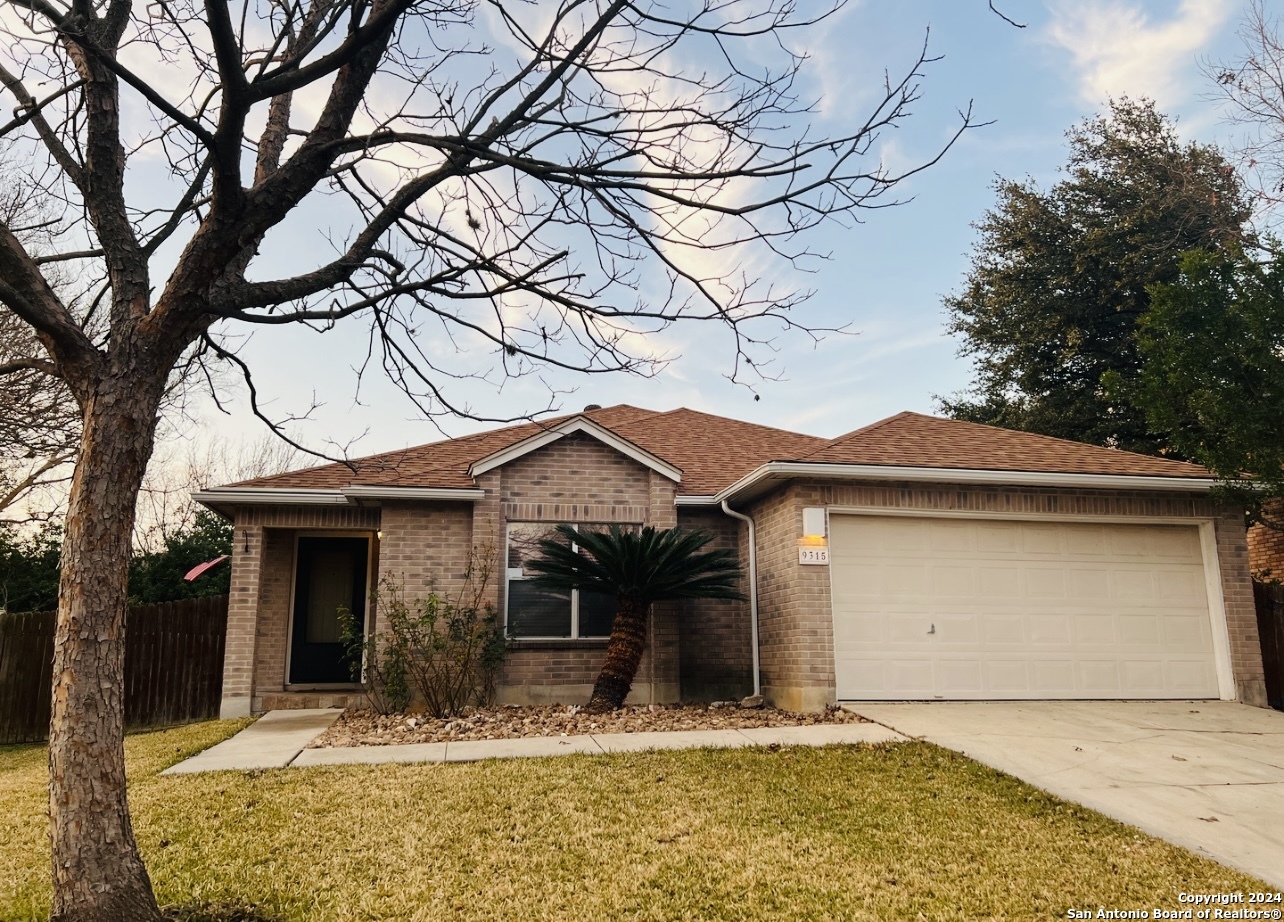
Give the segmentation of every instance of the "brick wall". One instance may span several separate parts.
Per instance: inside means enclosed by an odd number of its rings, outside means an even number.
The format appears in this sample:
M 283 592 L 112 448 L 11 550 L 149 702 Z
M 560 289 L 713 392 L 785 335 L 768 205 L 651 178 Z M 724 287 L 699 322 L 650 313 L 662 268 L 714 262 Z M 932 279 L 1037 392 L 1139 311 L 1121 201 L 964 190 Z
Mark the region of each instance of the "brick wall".
M 1270 581 L 1284 580 L 1284 530 L 1274 529 L 1259 524 L 1251 527 L 1248 531 L 1248 549 L 1251 572 L 1258 578 Z M 1276 504 L 1265 508 L 1265 512 L 1274 521 L 1284 520 L 1284 505 Z
M 827 566 L 799 566 L 796 551 L 804 506 L 831 506 L 1113 516 L 1196 517 L 1213 519 L 1234 676 L 1240 700 L 1258 705 L 1265 702 L 1261 657 L 1248 566 L 1248 555 L 1242 513 L 1215 507 L 1207 498 L 1193 495 L 1070 490 L 1054 490 L 885 483 L 859 484 L 817 481 L 793 484 L 758 501 L 751 510 L 758 527 L 760 632 L 764 692 L 783 706 L 814 708 L 834 699 L 832 619 Z
M 676 522 L 676 484 L 585 434 L 572 434 L 478 478 L 478 486 L 487 491 L 487 499 L 474 505 L 474 534 L 490 536 L 499 553 L 497 605 L 504 606 L 504 559 L 507 522 L 527 522 L 652 524 L 667 528 Z M 499 682 L 498 700 L 514 703 L 584 703 L 605 655 L 604 641 L 525 641 L 511 650 Z M 640 666 L 631 701 L 669 701 L 679 697 L 680 631 L 675 606 L 659 605 L 653 610 L 649 648 Z
M 750 610 L 748 601 L 720 600 L 685 600 L 677 608 L 677 623 L 679 630 L 681 693 L 683 700 L 702 701 L 738 699 L 753 691 Z M 747 567 L 747 555 L 741 548 L 742 534 L 747 528 L 721 511 L 688 508 L 679 511 L 677 519 L 681 527 L 706 529 L 716 536 L 709 548 L 729 548 L 737 551 L 743 567 Z M 743 594 L 748 594 L 747 569 L 739 585 Z
M 408 603 L 435 592 L 448 599 L 457 598 L 466 585 L 466 578 L 473 542 L 473 521 L 471 504 L 442 502 L 424 503 L 388 501 L 383 508 L 379 564 L 379 584 L 389 581 L 400 588 Z M 376 616 L 376 631 L 387 630 L 387 624 Z
M 264 533 L 262 564 L 259 585 L 259 613 L 256 632 L 256 673 L 254 695 L 258 699 L 266 692 L 284 691 L 288 633 L 291 614 L 290 610 L 296 529 L 265 528 Z
M 290 590 L 293 577 L 293 549 L 295 533 L 301 529 L 362 531 L 373 532 L 379 528 L 380 512 L 379 508 L 336 506 L 275 507 L 252 505 L 235 509 L 229 616 L 225 651 L 222 716 L 233 717 L 251 713 L 263 691 L 278 692 L 284 685 Z

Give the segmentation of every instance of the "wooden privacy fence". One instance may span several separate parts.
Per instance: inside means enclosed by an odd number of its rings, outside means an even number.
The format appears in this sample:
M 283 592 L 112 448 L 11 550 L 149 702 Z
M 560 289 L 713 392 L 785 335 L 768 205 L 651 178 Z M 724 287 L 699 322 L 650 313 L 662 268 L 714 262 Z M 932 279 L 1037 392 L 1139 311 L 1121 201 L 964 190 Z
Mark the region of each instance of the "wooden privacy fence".
M 1254 581 L 1254 593 L 1268 699 L 1272 707 L 1284 710 L 1284 585 L 1271 584 Z
M 126 623 L 125 684 L 125 717 L 127 726 L 138 727 L 165 725 L 217 717 L 220 700 L 228 599 L 226 595 L 130 607 Z M 44 741 L 48 733 L 55 615 L 51 612 L 0 614 L 0 743 Z

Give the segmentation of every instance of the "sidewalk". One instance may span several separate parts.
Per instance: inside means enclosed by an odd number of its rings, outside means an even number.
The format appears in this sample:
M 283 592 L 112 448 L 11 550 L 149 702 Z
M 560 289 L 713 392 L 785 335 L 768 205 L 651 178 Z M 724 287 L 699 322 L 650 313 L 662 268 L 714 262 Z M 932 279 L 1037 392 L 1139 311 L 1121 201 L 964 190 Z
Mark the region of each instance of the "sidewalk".
M 164 774 L 324 765 L 479 761 L 484 759 L 553 756 L 575 753 L 615 753 L 658 749 L 729 748 L 776 745 L 807 746 L 905 741 L 908 737 L 875 723 L 821 725 L 730 730 L 657 732 L 543 737 L 397 745 L 306 749 L 307 745 L 329 727 L 342 712 L 338 709 L 270 711 L 237 735 L 165 770 Z

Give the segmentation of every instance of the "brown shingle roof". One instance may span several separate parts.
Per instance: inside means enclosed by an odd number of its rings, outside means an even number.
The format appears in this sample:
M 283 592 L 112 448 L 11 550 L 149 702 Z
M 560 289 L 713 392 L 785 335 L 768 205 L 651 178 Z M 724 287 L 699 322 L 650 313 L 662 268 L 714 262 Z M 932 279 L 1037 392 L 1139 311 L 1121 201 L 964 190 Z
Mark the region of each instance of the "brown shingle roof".
M 1032 472 L 1207 478 L 1211 474 L 1198 465 L 1075 442 L 1047 436 L 907 412 L 903 412 L 837 438 L 818 449 L 794 460 L 807 462 Z
M 353 485 L 470 488 L 476 485 L 468 473 L 470 464 L 580 414 L 681 470 L 680 495 L 713 495 L 768 461 L 788 461 L 958 469 L 1183 477 L 1208 477 L 1208 472 L 1199 466 L 1016 431 L 905 412 L 830 440 L 684 409 L 660 412 L 620 405 L 513 426 L 354 460 L 355 469 L 336 463 L 231 485 L 301 489 L 333 489 Z

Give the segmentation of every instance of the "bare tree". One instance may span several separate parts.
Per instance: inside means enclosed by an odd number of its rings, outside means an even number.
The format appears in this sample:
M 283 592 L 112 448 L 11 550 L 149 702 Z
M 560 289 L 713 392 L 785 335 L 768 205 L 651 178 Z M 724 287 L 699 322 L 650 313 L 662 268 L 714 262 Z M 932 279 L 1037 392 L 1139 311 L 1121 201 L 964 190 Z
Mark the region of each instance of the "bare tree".
M 43 196 L 60 207 L 51 253 L 37 258 L 10 226 L 0 224 L 0 303 L 29 325 L 49 355 L 32 368 L 66 382 L 80 409 L 82 432 L 68 507 L 56 639 L 49 753 L 55 920 L 159 919 L 146 870 L 137 854 L 125 796 L 121 688 L 127 564 L 136 505 L 168 376 L 184 356 L 217 357 L 244 371 L 256 411 L 263 411 L 247 366 L 228 338 L 235 326 L 297 324 L 327 330 L 348 319 L 363 322 L 371 356 L 428 415 L 468 411 L 444 385 L 486 361 L 505 374 L 551 365 L 587 373 L 655 370 L 645 337 L 679 321 L 705 321 L 729 332 L 733 377 L 743 373 L 782 328 L 808 329 L 790 313 L 807 294 L 759 280 L 772 259 L 788 267 L 809 256 L 800 234 L 887 205 L 898 182 L 939 159 L 941 149 L 907 172 L 888 172 L 872 154 L 881 135 L 907 118 L 929 58 L 926 50 L 878 89 L 865 119 L 828 138 L 809 130 L 797 80 L 805 58 L 788 44 L 827 15 L 802 16 L 793 0 L 707 0 L 674 4 L 635 0 L 576 0 L 521 4 L 496 0 L 178 0 L 135 9 L 129 0 L 4 0 L 1 82 L 15 115 L 0 131 L 30 152 Z M 257 258 L 261 248 L 278 253 L 292 228 L 313 226 L 323 213 L 334 254 L 278 276 L 280 260 Z M 50 283 L 53 265 L 82 279 L 83 295 L 71 302 Z
M 62 509 L 71 475 L 79 432 L 79 413 L 71 394 L 63 381 L 48 374 L 49 357 L 29 326 L 0 305 L 0 525 L 50 519 Z M 50 218 L 31 185 L 11 169 L 0 170 L 0 221 L 22 237 L 29 250 L 36 254 L 43 252 L 43 231 Z
M 253 441 L 233 444 L 217 435 L 205 437 L 198 428 L 196 434 L 169 440 L 159 440 L 141 485 L 133 539 L 134 550 L 160 550 L 164 545 L 165 539 L 193 527 L 200 507 L 191 498 L 194 492 L 216 485 L 264 477 L 300 468 L 310 456 L 267 431 Z
M 1240 168 L 1265 209 L 1273 209 L 1284 201 L 1284 37 L 1281 33 L 1279 20 L 1268 14 L 1264 0 L 1252 0 L 1238 31 L 1244 51 L 1236 60 L 1205 65 L 1205 71 L 1217 84 L 1219 97 L 1226 103 L 1226 118 L 1232 124 L 1240 126 L 1245 130 L 1234 146 L 1240 158 Z
M 72 474 L 80 423 L 76 404 L 63 382 L 38 370 L 38 365 L 49 359 L 29 327 L 6 310 L 0 309 L 0 420 L 0 525 L 46 520 L 61 510 Z

